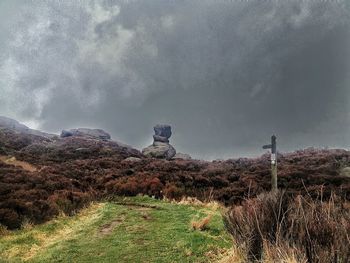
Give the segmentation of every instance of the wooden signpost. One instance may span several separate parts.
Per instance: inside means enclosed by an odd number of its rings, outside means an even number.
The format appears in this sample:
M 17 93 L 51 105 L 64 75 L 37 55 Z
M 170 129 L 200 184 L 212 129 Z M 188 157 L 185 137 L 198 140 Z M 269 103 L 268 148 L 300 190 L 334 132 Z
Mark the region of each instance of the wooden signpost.
M 263 149 L 271 149 L 271 189 L 272 191 L 276 191 L 278 189 L 277 184 L 277 150 L 276 141 L 276 137 L 274 134 L 271 138 L 271 144 L 263 146 Z

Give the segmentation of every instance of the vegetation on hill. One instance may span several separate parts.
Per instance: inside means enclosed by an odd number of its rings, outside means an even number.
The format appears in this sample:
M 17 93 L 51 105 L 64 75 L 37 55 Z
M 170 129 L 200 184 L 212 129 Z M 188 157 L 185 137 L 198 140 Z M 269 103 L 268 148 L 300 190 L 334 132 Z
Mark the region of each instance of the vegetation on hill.
M 349 220 L 350 179 L 348 171 L 350 166 L 350 152 L 345 150 L 328 150 L 308 149 L 286 154 L 278 153 L 278 185 L 284 192 L 284 198 L 262 195 L 270 190 L 270 160 L 267 154 L 257 158 L 242 158 L 224 161 L 174 160 L 168 161 L 144 157 L 139 151 L 113 141 L 79 137 L 55 138 L 23 133 L 0 127 L 0 227 L 6 235 L 0 238 L 0 252 L 5 259 L 16 262 L 27 259 L 34 262 L 64 262 L 81 254 L 82 260 L 96 256 L 105 262 L 117 256 L 126 262 L 177 262 L 205 262 L 217 256 L 230 245 L 228 234 L 224 231 L 219 213 L 192 206 L 184 207 L 147 198 L 130 198 L 137 205 L 105 201 L 128 196 L 148 195 L 158 199 L 180 200 L 185 197 L 194 197 L 199 200 L 214 200 L 232 208 L 226 219 L 226 227 L 233 236 L 236 243 L 226 259 L 230 262 L 243 262 L 260 258 L 266 262 L 345 262 L 349 261 Z M 33 228 L 10 232 L 6 231 L 27 226 L 41 224 Z M 83 210 L 83 214 L 75 215 L 91 203 L 96 210 Z M 55 219 L 62 214 L 73 216 Z M 197 221 L 190 223 L 196 214 Z M 89 253 L 84 250 L 89 247 Z
M 309 196 L 301 196 L 293 197 L 282 191 L 261 194 L 256 198 L 246 199 L 241 206 L 233 206 L 227 213 L 225 217 L 225 225 L 234 238 L 237 247 L 237 251 L 241 251 L 241 256 L 236 262 L 258 261 L 263 260 L 270 262 L 327 263 L 331 262 L 342 263 L 350 262 L 350 203 L 341 199 L 333 194 L 328 201 L 322 201 L 322 195 L 317 201 Z
M 20 167 L 0 161 L 0 223 L 11 229 L 19 228 L 22 221 L 29 220 L 35 223 L 45 222 L 63 211 L 67 214 L 73 214 L 89 202 L 115 196 L 135 196 L 139 194 L 144 194 L 158 198 L 165 197 L 172 199 L 180 199 L 185 196 L 189 196 L 204 200 L 209 197 L 226 205 L 239 204 L 246 198 L 255 196 L 270 189 L 269 161 L 267 155 L 254 159 L 240 159 L 221 162 L 208 162 L 192 160 L 179 160 L 169 161 L 144 158 L 136 162 L 125 161 L 122 156 L 115 155 L 111 157 L 84 157 L 80 159 L 63 160 L 59 162 L 49 162 L 44 165 L 34 165 L 35 170 L 31 172 Z M 307 193 L 314 198 L 318 197 L 321 190 L 324 199 L 330 198 L 332 192 L 345 199 L 350 199 L 350 178 L 339 175 L 340 168 L 350 164 L 350 152 L 342 150 L 326 151 L 319 151 L 313 150 L 293 153 L 288 155 L 280 155 L 279 170 L 279 187 L 294 195 Z

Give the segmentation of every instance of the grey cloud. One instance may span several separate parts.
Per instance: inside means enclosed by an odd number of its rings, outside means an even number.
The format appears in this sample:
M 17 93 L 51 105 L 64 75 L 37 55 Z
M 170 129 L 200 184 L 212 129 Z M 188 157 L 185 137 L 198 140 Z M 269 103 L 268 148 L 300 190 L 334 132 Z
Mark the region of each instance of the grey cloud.
M 272 133 L 277 133 L 281 149 L 286 151 L 309 146 L 349 147 L 350 140 L 347 135 L 350 131 L 349 110 L 349 10 L 344 1 L 179 1 L 111 1 L 73 2 L 53 1 L 19 5 L 16 15 L 6 23 L 12 25 L 11 36 L 4 36 L 6 45 L 0 45 L 6 55 L 0 68 L 0 103 L 0 112 L 25 120 L 37 121 L 43 129 L 50 131 L 79 126 L 99 127 L 108 130 L 115 138 L 140 148 L 148 144 L 151 139 L 153 125 L 160 122 L 172 123 L 174 132 L 171 141 L 178 150 L 190 153 L 198 157 L 211 158 L 261 154 L 260 146 L 266 142 Z M 15 107 L 20 99 L 21 107 Z

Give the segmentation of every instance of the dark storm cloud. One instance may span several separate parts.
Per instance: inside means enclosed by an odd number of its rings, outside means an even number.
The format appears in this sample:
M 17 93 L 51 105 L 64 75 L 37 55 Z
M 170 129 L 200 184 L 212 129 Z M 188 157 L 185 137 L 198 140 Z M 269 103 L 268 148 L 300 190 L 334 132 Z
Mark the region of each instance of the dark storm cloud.
M 158 122 L 170 123 L 173 127 L 172 143 L 179 151 L 188 152 L 198 157 L 211 158 L 258 154 L 272 133 L 276 133 L 282 150 L 290 150 L 311 146 L 349 147 L 350 122 L 349 117 L 350 82 L 349 69 L 349 9 L 344 1 L 149 1 L 107 1 L 85 2 L 51 1 L 32 3 L 5 4 L 9 15 L 4 17 L 9 33 L 2 34 L 0 77 L 0 112 L 25 121 L 37 123 L 45 130 L 58 131 L 63 128 L 82 126 L 99 127 L 110 131 L 115 138 L 140 148 L 151 141 L 152 126 Z

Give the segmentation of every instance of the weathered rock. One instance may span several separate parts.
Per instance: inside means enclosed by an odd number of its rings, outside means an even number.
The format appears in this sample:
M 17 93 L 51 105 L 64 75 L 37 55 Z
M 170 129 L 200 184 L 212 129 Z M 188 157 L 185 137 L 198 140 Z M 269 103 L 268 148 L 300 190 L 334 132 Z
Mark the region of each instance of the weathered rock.
M 21 123 L 13 119 L 2 116 L 0 116 L 0 128 L 5 128 L 16 131 L 17 132 L 27 134 L 44 137 L 47 138 L 51 139 L 56 137 L 58 135 L 47 133 L 32 129 Z
M 165 159 L 169 160 L 173 158 L 175 156 L 176 152 L 176 151 L 173 146 L 167 143 L 159 142 L 154 142 L 153 145 L 147 146 L 149 147 L 144 148 L 142 152 L 145 156 L 153 158 Z
M 86 137 L 95 139 L 106 140 L 110 140 L 111 138 L 110 134 L 101 129 L 93 129 L 83 128 L 79 128 L 77 129 L 73 129 L 66 131 L 68 130 L 63 130 L 61 134 L 61 138 L 69 137 L 71 136 Z
M 74 135 L 72 134 L 74 133 L 70 132 L 72 131 L 62 130 L 60 137 L 63 138 L 69 137 Z
M 340 176 L 349 177 L 350 177 L 350 167 L 345 167 L 341 169 L 340 172 Z
M 192 159 L 190 155 L 188 154 L 180 153 L 176 153 L 174 157 L 172 158 L 175 159 L 190 160 Z
M 124 158 L 123 162 L 140 162 L 143 160 L 141 158 L 133 157 L 129 157 L 125 159 Z
M 176 152 L 176 151 L 173 146 L 169 144 L 169 140 L 168 140 L 171 136 L 172 134 L 170 125 L 161 125 L 159 124 L 154 127 L 155 135 L 153 135 L 154 140 L 153 144 L 143 149 L 142 153 L 146 156 L 149 157 L 162 159 L 166 159 L 170 160 L 171 159 L 175 156 Z
M 169 125 L 168 125 L 159 124 L 154 127 L 155 135 L 163 137 L 166 137 L 168 139 L 170 138 L 172 134 L 171 130 L 171 126 Z
M 156 142 L 160 142 L 169 143 L 169 142 L 168 138 L 161 136 L 157 135 L 153 135 L 154 141 Z
M 74 150 L 77 152 L 86 153 L 90 153 L 91 151 L 91 149 L 87 148 L 78 148 Z

